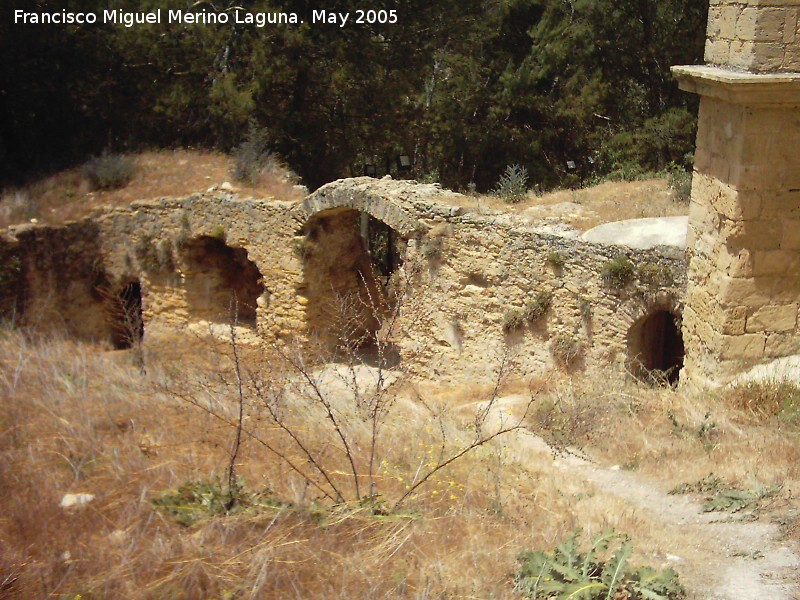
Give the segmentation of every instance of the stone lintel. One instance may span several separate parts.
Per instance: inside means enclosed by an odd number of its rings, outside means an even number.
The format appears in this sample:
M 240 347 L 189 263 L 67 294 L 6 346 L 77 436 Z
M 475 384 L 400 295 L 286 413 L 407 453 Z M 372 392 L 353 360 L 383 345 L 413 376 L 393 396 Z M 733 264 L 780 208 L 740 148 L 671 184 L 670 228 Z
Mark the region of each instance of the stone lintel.
M 800 106 L 800 73 L 773 73 L 759 74 L 735 71 L 708 65 L 702 66 L 673 66 L 671 70 L 682 90 L 704 96 L 714 97 L 730 103 L 750 105 L 787 107 L 793 105 Z

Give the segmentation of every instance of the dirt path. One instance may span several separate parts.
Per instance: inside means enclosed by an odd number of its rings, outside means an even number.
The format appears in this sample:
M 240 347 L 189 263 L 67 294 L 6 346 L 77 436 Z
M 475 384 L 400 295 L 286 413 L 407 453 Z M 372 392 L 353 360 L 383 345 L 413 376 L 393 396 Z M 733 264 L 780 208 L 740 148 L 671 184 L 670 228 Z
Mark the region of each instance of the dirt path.
M 628 505 L 645 513 L 652 519 L 675 529 L 670 557 L 685 586 L 693 591 L 695 600 L 800 600 L 800 556 L 795 549 L 778 540 L 779 532 L 776 524 L 735 520 L 725 513 L 703 513 L 700 503 L 687 496 L 668 495 L 651 482 L 630 472 L 600 467 L 575 455 L 553 458 L 553 467 L 568 475 L 587 482 L 598 491 L 618 498 Z M 516 445 L 520 454 L 550 452 L 549 446 L 540 438 L 528 431 L 506 441 Z M 512 404 L 511 399 L 503 399 L 500 404 Z

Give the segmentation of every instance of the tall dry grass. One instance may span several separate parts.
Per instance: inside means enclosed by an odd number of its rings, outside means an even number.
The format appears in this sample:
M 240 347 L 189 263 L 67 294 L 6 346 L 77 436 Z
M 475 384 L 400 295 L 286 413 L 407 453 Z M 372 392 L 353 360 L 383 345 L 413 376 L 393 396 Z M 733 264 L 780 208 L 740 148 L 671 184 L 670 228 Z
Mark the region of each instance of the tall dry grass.
M 233 430 L 180 396 L 189 392 L 208 405 L 235 414 L 236 404 L 221 381 L 231 375 L 230 355 L 219 348 L 170 348 L 170 354 L 149 351 L 147 374 L 143 375 L 124 352 L 110 353 L 62 338 L 31 339 L 19 332 L 4 330 L 0 344 L 0 584 L 3 597 L 173 598 L 514 598 L 515 556 L 524 549 L 550 549 L 578 526 L 594 533 L 611 526 L 632 536 L 637 551 L 635 561 L 661 566 L 681 533 L 659 519 L 591 486 L 579 476 L 553 468 L 553 453 L 509 436 L 486 445 L 440 473 L 397 513 L 374 515 L 369 505 L 333 506 L 316 498 L 274 457 L 246 437 L 236 464 L 246 491 L 259 491 L 277 500 L 269 506 L 247 508 L 230 515 L 213 514 L 185 528 L 150 501 L 187 482 L 224 480 Z M 507 383 L 502 410 L 516 410 L 531 388 L 537 396 L 537 422 L 563 431 L 555 446 L 581 446 L 601 464 L 625 464 L 646 476 L 658 477 L 665 488 L 679 481 L 705 476 L 709 469 L 743 483 L 755 477 L 797 483 L 797 434 L 744 422 L 724 398 L 687 399 L 673 392 L 630 387 L 612 391 L 595 389 L 589 381 L 554 379 Z M 437 423 L 414 399 L 418 393 L 431 408 L 440 407 L 453 442 L 462 434 L 475 405 L 485 401 L 492 390 L 419 385 L 396 407 L 382 443 L 380 492 L 388 497 L 402 492 L 419 463 L 438 450 Z M 80 508 L 64 509 L 58 505 L 64 493 L 92 493 L 96 499 Z M 708 441 L 695 435 L 710 409 L 716 422 Z M 260 357 L 255 352 L 242 358 L 255 368 Z M 248 427 L 263 427 L 253 412 Z M 673 419 L 691 433 L 676 432 Z

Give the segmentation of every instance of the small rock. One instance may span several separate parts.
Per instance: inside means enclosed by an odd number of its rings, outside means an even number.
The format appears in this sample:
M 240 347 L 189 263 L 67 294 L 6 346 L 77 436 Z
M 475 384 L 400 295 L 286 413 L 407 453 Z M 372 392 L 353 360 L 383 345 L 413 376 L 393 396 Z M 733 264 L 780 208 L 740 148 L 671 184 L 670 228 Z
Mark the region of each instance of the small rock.
M 684 560 L 680 557 L 675 555 L 667 554 L 666 557 L 667 561 L 674 562 L 681 562 Z
M 218 187 L 218 189 L 222 191 L 233 192 L 234 188 L 231 183 L 226 181 L 226 182 L 221 183 Z
M 615 465 L 611 467 L 610 466 L 609 470 L 614 471 L 619 471 L 621 470 L 621 466 L 619 465 Z
M 66 494 L 61 498 L 60 506 L 64 508 L 68 508 L 76 506 L 80 506 L 92 501 L 96 497 L 92 494 L 84 493 L 80 493 L 76 494 Z
M 38 224 L 39 220 L 35 218 L 31 218 L 30 221 L 30 223 L 34 224 Z

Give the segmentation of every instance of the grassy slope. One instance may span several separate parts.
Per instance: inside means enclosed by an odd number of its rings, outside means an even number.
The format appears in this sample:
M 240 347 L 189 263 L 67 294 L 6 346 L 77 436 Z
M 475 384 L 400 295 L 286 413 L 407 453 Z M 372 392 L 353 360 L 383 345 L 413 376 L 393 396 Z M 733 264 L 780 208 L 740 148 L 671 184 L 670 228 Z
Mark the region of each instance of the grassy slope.
M 125 206 L 134 201 L 170 196 L 176 197 L 204 191 L 223 182 L 232 182 L 236 190 L 245 196 L 270 197 L 287 200 L 300 200 L 303 195 L 294 185 L 288 173 L 279 170 L 265 174 L 255 186 L 240 184 L 233 181 L 231 171 L 233 164 L 232 158 L 217 152 L 185 150 L 162 150 L 133 155 L 137 168 L 132 181 L 122 189 L 91 191 L 80 167 L 66 170 L 20 189 L 4 190 L 0 204 L 0 225 L 8 225 L 27 221 L 32 218 L 48 223 L 59 223 L 88 216 L 94 210 L 107 206 Z
M 102 597 L 263 597 L 333 598 L 404 597 L 515 598 L 512 581 L 516 555 L 524 549 L 550 549 L 577 526 L 595 532 L 611 526 L 632 536 L 636 548 L 635 561 L 661 567 L 681 532 L 659 522 L 658 515 L 633 510 L 572 474 L 554 469 L 550 452 L 519 452 L 510 441 L 487 445 L 438 475 L 395 516 L 376 517 L 357 507 L 321 508 L 310 491 L 262 446 L 246 440 L 237 463 L 248 490 L 269 489 L 269 496 L 293 505 L 211 517 L 187 529 L 149 502 L 183 483 L 224 477 L 233 431 L 186 400 L 192 398 L 234 416 L 233 391 L 209 382 L 232 378 L 231 365 L 213 348 L 183 353 L 177 345 L 168 356 L 151 353 L 146 376 L 131 367 L 130 356 L 58 339 L 30 342 L 17 333 L 5 332 L 0 347 L 0 545 L 0 578 L 17 597 L 69 596 Z M 594 382 L 553 375 L 550 379 L 510 383 L 502 394 L 534 389 L 537 413 L 530 426 L 542 430 L 555 447 L 582 445 L 602 465 L 618 464 L 656 478 L 664 489 L 714 473 L 743 488 L 781 482 L 786 485 L 769 509 L 785 517 L 798 505 L 789 492 L 800 482 L 798 429 L 713 396 L 691 399 L 670 391 L 644 388 L 597 389 Z M 399 495 L 420 464 L 439 451 L 436 422 L 421 416 L 413 403 L 398 402 L 386 426 L 378 479 L 379 491 L 387 500 Z M 452 444 L 465 435 L 476 402 L 490 397 L 490 388 L 441 388 L 431 384 L 416 387 L 430 408 L 447 408 L 445 422 Z M 86 507 L 66 511 L 57 505 L 63 493 L 95 493 L 96 499 Z M 279 439 L 253 412 L 249 428 Z M 269 373 L 262 357 L 245 357 L 247 365 Z M 787 517 L 788 534 L 797 536 L 796 522 Z M 412 419 L 432 426 L 407 427 Z M 318 442 L 328 437 L 309 427 Z M 711 414 L 715 427 L 702 427 Z

